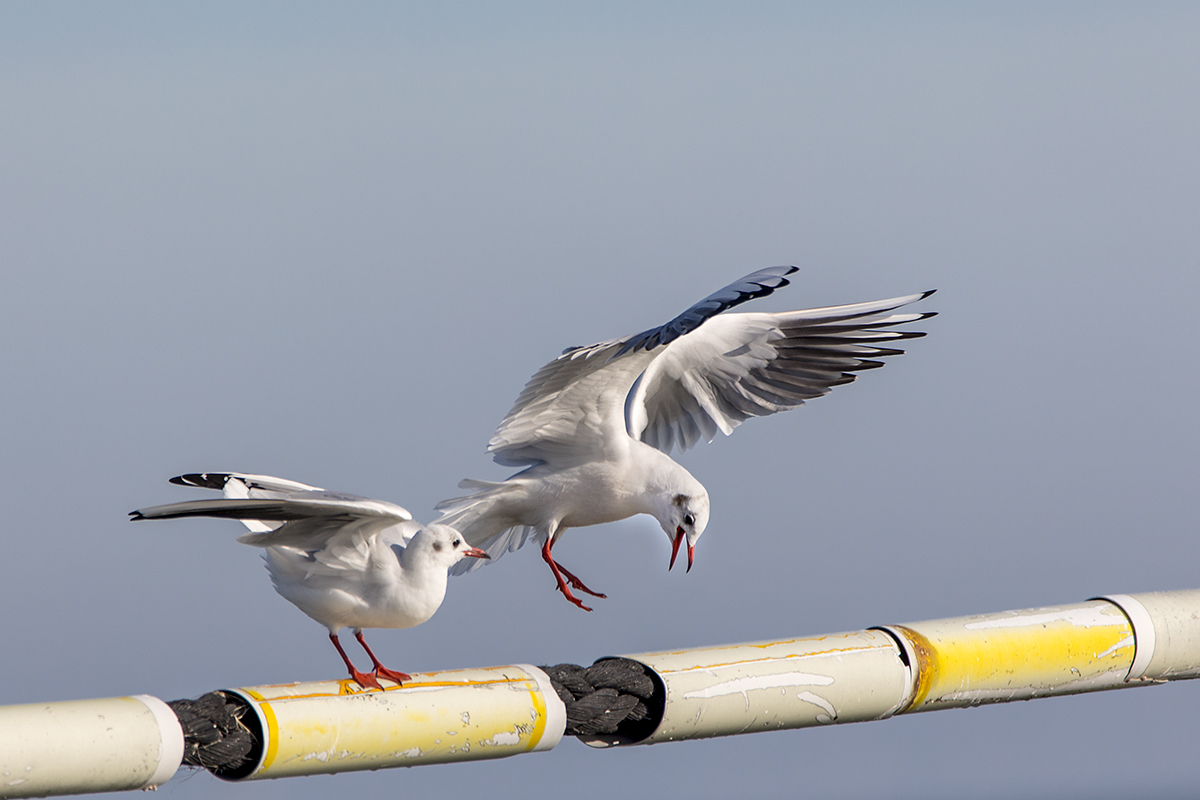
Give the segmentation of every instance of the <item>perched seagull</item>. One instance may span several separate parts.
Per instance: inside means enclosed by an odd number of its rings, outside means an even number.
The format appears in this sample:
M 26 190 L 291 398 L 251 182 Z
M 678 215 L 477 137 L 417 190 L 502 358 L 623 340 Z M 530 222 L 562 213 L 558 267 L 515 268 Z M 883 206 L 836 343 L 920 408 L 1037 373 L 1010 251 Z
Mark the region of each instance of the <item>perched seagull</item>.
M 379 677 L 399 684 L 412 676 L 385 668 L 363 639 L 362 628 L 410 628 L 425 622 L 438 610 L 445 596 L 449 568 L 464 557 L 489 558 L 484 551 L 469 546 L 455 529 L 442 524 L 420 525 L 400 506 L 268 476 L 233 473 L 201 473 L 172 477 L 172 484 L 222 490 L 225 498 L 175 503 L 130 512 L 133 520 L 204 516 L 238 519 L 250 530 L 237 541 L 265 549 L 264 558 L 276 591 L 313 619 L 329 629 L 329 637 L 355 681 L 362 687 L 380 688 Z M 374 665 L 373 673 L 359 672 L 343 650 L 336 632 L 349 626 Z
M 727 435 L 744 420 L 791 409 L 855 379 L 855 372 L 884 365 L 872 359 L 904 352 L 880 344 L 926 335 L 881 329 L 931 317 L 933 313 L 892 313 L 897 309 L 928 297 L 933 291 L 880 301 L 778 313 L 721 313 L 787 285 L 795 267 L 783 266 L 759 270 L 709 296 L 664 325 L 631 336 L 567 350 L 533 375 L 489 443 L 488 451 L 500 465 L 526 467 L 503 482 L 465 480 L 458 485 L 475 493 L 438 503 L 439 522 L 456 528 L 471 545 L 486 549 L 494 559 L 535 537 L 564 597 L 590 612 L 569 587 L 603 599 L 553 558 L 552 547 L 566 529 L 611 522 L 642 513 L 654 516 L 672 542 L 669 570 L 686 539 L 689 572 L 694 558 L 694 547 L 709 519 L 709 497 L 701 483 L 668 456 L 674 446 L 685 452 L 702 439 L 710 442 L 719 431 Z M 472 570 L 481 561 L 453 568 L 455 574 Z

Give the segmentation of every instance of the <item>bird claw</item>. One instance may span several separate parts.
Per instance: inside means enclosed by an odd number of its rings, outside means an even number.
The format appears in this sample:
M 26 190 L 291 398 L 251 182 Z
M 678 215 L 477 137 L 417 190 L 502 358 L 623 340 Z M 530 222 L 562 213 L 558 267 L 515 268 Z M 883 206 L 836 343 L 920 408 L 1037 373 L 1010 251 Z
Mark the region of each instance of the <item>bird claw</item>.
M 557 588 L 563 592 L 565 598 L 570 602 L 574 604 L 583 610 L 589 612 L 593 611 L 592 607 L 587 606 L 562 585 L 560 584 Z
M 379 683 L 374 673 L 364 673 L 356 670 L 352 670 L 351 675 L 353 680 L 365 689 L 369 689 L 373 688 L 382 691 L 383 687 Z
M 375 669 L 374 674 L 378 677 L 385 678 L 396 683 L 400 687 L 404 681 L 412 681 L 412 676 L 406 673 L 394 671 L 380 665 Z
M 597 598 L 606 599 L 606 594 L 595 592 L 589 588 L 579 579 L 559 563 L 558 567 L 562 574 L 567 580 L 573 588 L 577 589 Z
M 599 598 L 605 599 L 606 595 L 592 591 L 570 572 L 555 561 L 551 554 L 553 539 L 548 537 L 542 549 L 542 557 L 550 567 L 557 582 L 556 588 L 561 591 L 566 599 L 585 611 L 589 612 L 593 609 L 585 605 L 571 593 L 568 583 L 575 588 L 586 593 Z

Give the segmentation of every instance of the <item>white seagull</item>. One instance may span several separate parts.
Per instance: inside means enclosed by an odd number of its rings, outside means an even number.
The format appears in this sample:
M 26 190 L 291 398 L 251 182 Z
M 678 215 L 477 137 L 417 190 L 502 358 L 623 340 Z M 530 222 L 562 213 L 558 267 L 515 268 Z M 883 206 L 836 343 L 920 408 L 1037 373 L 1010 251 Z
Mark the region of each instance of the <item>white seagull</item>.
M 441 524 L 422 526 L 401 506 L 268 476 L 233 473 L 201 473 L 171 478 L 173 484 L 222 490 L 225 497 L 158 506 L 130 512 L 133 520 L 204 516 L 238 519 L 250 530 L 237 541 L 265 549 L 264 558 L 276 591 L 314 620 L 325 626 L 352 679 L 365 688 L 381 688 L 379 677 L 401 684 L 412 676 L 385 668 L 365 642 L 362 628 L 410 628 L 425 622 L 437 611 L 444 599 L 449 568 L 465 557 L 488 558 L 488 554 L 467 544 L 455 529 Z M 343 650 L 336 632 L 349 626 L 373 663 L 373 673 L 359 672 Z
M 551 556 L 554 544 L 567 529 L 615 521 L 642 513 L 654 516 L 672 542 L 670 570 L 685 539 L 691 571 L 695 546 L 709 519 L 709 497 L 702 484 L 668 455 L 674 446 L 684 452 L 702 439 L 710 442 L 719 431 L 727 435 L 745 419 L 789 410 L 855 379 L 855 372 L 883 365 L 872 359 L 904 352 L 881 344 L 925 335 L 920 332 L 881 330 L 930 317 L 933 313 L 892 313 L 930 295 L 932 291 L 880 301 L 778 313 L 721 313 L 787 285 L 795 267 L 782 265 L 757 271 L 709 296 L 664 325 L 631 336 L 567 350 L 533 375 L 489 443 L 488 450 L 500 465 L 526 467 L 503 482 L 465 480 L 458 485 L 475 493 L 438 503 L 439 522 L 457 528 L 468 542 L 496 558 L 535 537 L 564 597 L 589 612 L 568 586 L 601 598 Z M 471 570 L 481 562 L 454 567 L 454 575 Z

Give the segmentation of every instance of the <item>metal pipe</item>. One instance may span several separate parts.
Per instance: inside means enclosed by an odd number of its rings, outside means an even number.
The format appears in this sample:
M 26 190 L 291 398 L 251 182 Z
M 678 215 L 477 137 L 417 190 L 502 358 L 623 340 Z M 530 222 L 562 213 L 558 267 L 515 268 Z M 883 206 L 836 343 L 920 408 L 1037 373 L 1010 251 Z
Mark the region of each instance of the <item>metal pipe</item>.
M 657 686 L 652 713 L 627 735 L 580 737 L 594 746 L 672 741 L 880 719 L 897 714 L 1143 685 L 1200 677 L 1200 590 L 1102 597 L 1084 603 L 880 627 L 855 632 L 626 656 L 647 666 Z M 545 672 L 531 665 L 419 674 L 403 686 L 366 691 L 348 680 L 235 689 L 251 710 L 244 718 L 260 742 L 249 763 L 224 779 L 247 780 L 493 758 L 554 748 L 565 732 L 566 710 Z M 183 756 L 184 736 L 170 707 L 153 697 L 133 697 L 0 707 L 0 799 L 133 789 L 158 785 L 172 777 Z
M 174 775 L 184 756 L 184 734 L 174 714 L 162 700 L 146 695 L 9 706 L 0 707 L 0 798 L 20 798 L 140 789 L 159 786 Z
M 1127 614 L 1133 627 L 1137 644 L 1137 652 L 1127 681 L 1159 682 L 1200 677 L 1200 589 L 1132 595 L 1112 595 L 1102 598 L 1117 605 Z
M 240 774 L 221 776 L 237 781 L 496 758 L 551 749 L 561 740 L 566 724 L 566 710 L 543 671 L 528 664 L 499 667 L 417 674 L 402 686 L 365 691 L 350 680 L 254 687 L 230 690 L 248 702 L 257 717 L 263 745 L 261 757 Z
M 880 630 L 865 631 L 714 647 L 646 653 L 625 656 L 650 668 L 660 678 L 666 693 L 662 720 L 652 734 L 637 743 L 644 744 L 888 718 L 899 709 L 907 697 L 909 684 L 895 640 Z M 615 736 L 579 737 L 593 747 L 635 743 Z
M 1200 677 L 1200 590 L 1103 597 L 1080 604 L 1030 609 L 882 627 L 852 633 L 626 655 L 650 669 L 665 688 L 663 718 L 647 737 L 635 741 L 621 736 L 579 737 L 592 746 L 643 744 L 887 718 L 897 714 L 1103 690 Z

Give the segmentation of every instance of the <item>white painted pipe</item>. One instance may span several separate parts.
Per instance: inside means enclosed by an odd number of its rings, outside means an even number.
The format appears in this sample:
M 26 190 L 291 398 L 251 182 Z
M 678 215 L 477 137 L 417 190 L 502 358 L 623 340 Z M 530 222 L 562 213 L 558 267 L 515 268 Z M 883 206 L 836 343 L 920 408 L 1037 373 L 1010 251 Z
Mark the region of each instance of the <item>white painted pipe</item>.
M 260 758 L 241 774 L 227 777 L 238 781 L 497 758 L 552 749 L 561 739 L 566 725 L 566 708 L 543 671 L 527 664 L 499 667 L 416 674 L 402 686 L 365 691 L 351 680 L 253 687 L 231 690 L 249 703 L 257 718 L 263 746 Z
M 1102 597 L 1084 603 L 881 627 L 855 632 L 626 656 L 647 666 L 661 689 L 662 715 L 649 735 L 636 741 L 616 735 L 585 738 L 594 746 L 662 742 L 881 719 L 897 714 L 1200 678 L 1200 590 Z M 233 689 L 253 710 L 245 719 L 261 743 L 250 764 L 228 779 L 259 779 L 492 758 L 553 749 L 564 733 L 567 712 L 545 673 L 535 666 L 517 665 L 416 675 L 402 687 L 366 691 L 350 680 Z M 185 742 L 171 708 L 153 697 L 135 697 L 0 707 L 0 799 L 146 788 L 166 782 L 179 766 Z
M 127 697 L 32 704 L 0 707 L 0 798 L 20 798 L 140 789 L 158 786 L 173 777 L 183 758 L 184 736 L 175 714 L 162 700 L 146 695 Z
M 636 743 L 645 744 L 886 718 L 899 711 L 910 689 L 895 640 L 880 630 L 865 631 L 694 649 L 655 652 L 625 656 L 650 668 L 662 682 L 666 692 L 662 721 L 650 736 Z M 593 747 L 635 743 L 618 736 L 579 737 Z
M 1134 629 L 1137 646 L 1137 653 L 1127 681 L 1157 682 L 1200 677 L 1200 589 L 1132 595 L 1111 595 L 1104 598 L 1120 607 L 1128 616 Z
M 666 699 L 662 721 L 646 738 L 634 741 L 618 736 L 580 737 L 593 746 L 643 744 L 880 719 L 898 714 L 1103 690 L 1200 677 L 1200 590 L 1114 596 L 1083 603 L 888 626 L 852 633 L 626 655 L 649 668 L 664 686 Z

